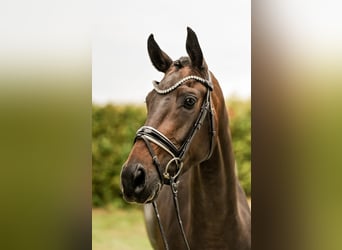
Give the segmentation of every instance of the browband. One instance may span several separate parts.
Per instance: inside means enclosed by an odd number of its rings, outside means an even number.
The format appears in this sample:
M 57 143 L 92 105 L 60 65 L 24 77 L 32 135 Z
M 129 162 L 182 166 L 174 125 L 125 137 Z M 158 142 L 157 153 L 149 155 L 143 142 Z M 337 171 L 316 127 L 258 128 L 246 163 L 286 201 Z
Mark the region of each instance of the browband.
M 155 90 L 158 94 L 162 94 L 163 95 L 167 94 L 171 92 L 183 84 L 187 81 L 192 79 L 197 81 L 201 83 L 211 91 L 213 90 L 213 87 L 212 82 L 198 76 L 193 75 L 189 75 L 191 76 L 188 76 L 175 83 L 175 84 L 168 88 L 164 90 L 160 89 L 159 86 L 159 82 L 155 81 L 152 82 Z

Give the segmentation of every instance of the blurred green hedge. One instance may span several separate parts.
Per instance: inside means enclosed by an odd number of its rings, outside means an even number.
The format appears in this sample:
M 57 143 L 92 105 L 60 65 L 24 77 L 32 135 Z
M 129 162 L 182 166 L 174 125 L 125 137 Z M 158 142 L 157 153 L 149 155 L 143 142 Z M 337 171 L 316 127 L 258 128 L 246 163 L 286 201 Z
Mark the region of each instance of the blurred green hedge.
M 94 105 L 93 104 L 92 113 L 92 186 L 93 206 L 101 206 L 113 201 L 123 205 L 121 196 L 120 185 L 120 174 L 121 168 L 129 153 L 133 144 L 133 139 L 137 129 L 145 122 L 146 112 L 144 107 L 128 106 L 119 106 L 107 105 L 103 107 Z
M 123 201 L 120 189 L 120 174 L 121 168 L 127 157 L 131 149 L 136 131 L 144 123 L 146 116 L 146 110 L 144 106 L 120 105 L 109 105 L 103 106 L 93 105 L 92 111 L 92 188 L 93 206 L 102 206 L 110 203 L 114 203 L 118 206 L 124 206 L 127 204 Z M 251 177 L 250 173 L 251 159 L 251 133 L 250 129 L 251 125 L 250 117 L 251 114 L 250 101 L 242 101 L 233 97 L 228 103 L 229 111 L 231 122 L 231 129 L 236 160 L 238 164 L 238 174 L 241 183 L 248 196 L 251 190 Z
M 238 172 L 238 176 L 241 184 L 247 195 L 251 197 L 251 104 L 250 100 L 245 101 L 234 98 L 230 98 L 227 104 L 230 121 L 230 128 L 232 136 L 233 144 L 233 148 L 237 164 Z

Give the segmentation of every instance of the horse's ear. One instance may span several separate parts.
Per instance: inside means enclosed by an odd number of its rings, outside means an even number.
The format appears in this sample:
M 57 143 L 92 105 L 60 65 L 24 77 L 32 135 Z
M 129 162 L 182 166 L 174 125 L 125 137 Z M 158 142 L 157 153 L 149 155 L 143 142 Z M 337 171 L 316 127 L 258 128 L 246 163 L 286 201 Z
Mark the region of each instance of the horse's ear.
M 157 70 L 165 73 L 169 68 L 172 63 L 172 59 L 164 52 L 161 50 L 159 46 L 154 39 L 153 34 L 151 34 L 148 39 L 148 52 L 153 65 Z
M 197 37 L 195 33 L 191 28 L 187 27 L 187 32 L 186 49 L 189 56 L 191 60 L 193 66 L 201 70 L 206 66 L 206 63 L 204 61 L 203 55 Z

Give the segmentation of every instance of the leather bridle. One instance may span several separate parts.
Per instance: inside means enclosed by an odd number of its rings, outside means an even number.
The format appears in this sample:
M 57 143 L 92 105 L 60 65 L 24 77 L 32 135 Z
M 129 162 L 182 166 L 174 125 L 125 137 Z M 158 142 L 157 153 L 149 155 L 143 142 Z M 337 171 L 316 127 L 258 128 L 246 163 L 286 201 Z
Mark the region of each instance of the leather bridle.
M 190 249 L 188 242 L 186 238 L 179 211 L 179 207 L 177 195 L 179 182 L 177 180 L 182 170 L 184 158 L 196 133 L 201 127 L 205 118 L 208 113 L 209 119 L 209 134 L 211 135 L 210 148 L 206 160 L 210 158 L 212 154 L 214 146 L 215 132 L 213 113 L 211 101 L 211 91 L 213 91 L 213 86 L 211 81 L 203 78 L 194 75 L 190 75 L 182 79 L 167 89 L 163 90 L 159 89 L 158 83 L 154 81 L 154 89 L 158 94 L 165 95 L 173 91 L 186 82 L 190 80 L 194 80 L 204 85 L 207 89 L 199 114 L 182 145 L 178 148 L 174 143 L 158 130 L 150 126 L 144 126 L 139 129 L 136 134 L 135 140 L 142 139 L 145 143 L 150 154 L 159 176 L 161 184 L 166 184 L 171 186 L 177 215 L 184 242 L 188 249 Z M 163 174 L 161 171 L 161 165 L 150 143 L 152 142 L 157 145 L 171 155 L 171 160 L 167 163 Z M 164 243 L 165 249 L 169 249 L 168 246 L 163 228 L 161 224 L 156 202 L 154 200 L 152 203 L 156 214 L 159 226 Z M 173 162 L 176 166 L 176 170 L 173 174 L 169 170 Z

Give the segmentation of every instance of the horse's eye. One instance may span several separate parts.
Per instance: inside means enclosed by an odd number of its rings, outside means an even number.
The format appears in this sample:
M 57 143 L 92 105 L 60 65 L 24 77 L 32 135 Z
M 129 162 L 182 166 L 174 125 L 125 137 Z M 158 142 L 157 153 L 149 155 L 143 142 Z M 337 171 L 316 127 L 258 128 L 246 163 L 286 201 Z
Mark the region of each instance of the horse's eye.
M 184 101 L 184 107 L 188 109 L 194 108 L 193 107 L 197 100 L 196 98 L 192 96 L 189 96 L 185 98 Z

